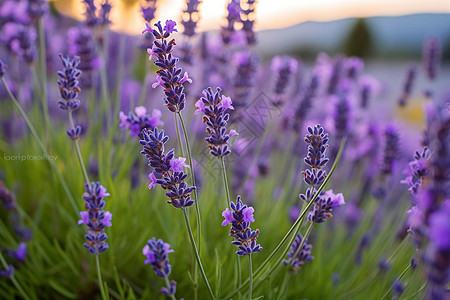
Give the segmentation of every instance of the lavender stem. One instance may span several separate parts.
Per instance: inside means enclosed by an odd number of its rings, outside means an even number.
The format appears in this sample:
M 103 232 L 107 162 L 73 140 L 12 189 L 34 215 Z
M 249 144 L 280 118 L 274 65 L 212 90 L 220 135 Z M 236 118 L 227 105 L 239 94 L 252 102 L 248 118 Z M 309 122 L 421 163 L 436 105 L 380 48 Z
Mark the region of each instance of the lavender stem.
M 177 135 L 179 147 L 180 149 L 181 156 L 184 157 L 184 152 L 181 137 L 179 129 L 178 118 L 177 120 L 177 115 L 178 114 L 174 113 L 174 120 L 176 128 Z M 189 163 L 192 169 L 192 167 L 191 162 L 189 160 Z M 194 185 L 195 187 L 195 184 Z
M 96 256 L 96 263 L 98 279 L 99 281 L 99 285 L 101 293 L 102 299 L 105 300 L 107 299 L 104 288 L 103 283 L 101 272 L 99 259 L 99 255 L 97 253 Z
M 249 299 L 251 300 L 252 298 L 253 281 L 253 277 L 252 264 L 251 254 L 249 254 L 249 279 L 250 283 L 248 284 L 250 284 L 249 289 Z
M 49 127 L 50 121 L 48 108 L 47 89 L 47 75 L 46 56 L 45 33 L 43 21 L 43 17 L 39 17 L 38 20 L 39 45 L 39 58 L 41 75 L 42 85 L 42 90 L 41 99 L 43 108 L 44 120 L 44 127 L 47 132 Z
M 202 265 L 201 261 L 193 235 L 192 231 L 187 214 L 186 209 L 185 207 L 182 208 L 185 220 L 186 225 L 188 232 L 192 248 L 193 248 L 197 263 L 199 265 L 201 273 L 207 287 L 210 294 L 211 299 L 215 299 L 214 293 L 213 293 L 208 281 L 207 277 Z
M 226 192 L 228 207 L 231 208 L 230 202 L 231 203 L 229 187 L 226 173 L 226 169 L 224 159 L 225 158 L 221 157 L 222 167 L 223 179 L 224 183 L 224 187 L 226 191 Z
M 85 166 L 81 153 L 80 146 L 79 148 L 79 143 L 77 139 L 74 140 L 74 141 L 78 159 L 86 184 L 88 184 L 90 188 L 91 184 Z M 69 110 L 69 119 L 71 128 L 75 128 L 75 127 L 72 115 L 72 110 Z
M 392 286 L 390 288 L 385 294 L 382 298 L 383 299 L 387 299 L 387 297 L 391 291 L 394 287 L 396 282 L 398 282 L 406 273 L 411 267 L 411 264 L 408 264 L 408 265 L 404 270 L 399 276 Z

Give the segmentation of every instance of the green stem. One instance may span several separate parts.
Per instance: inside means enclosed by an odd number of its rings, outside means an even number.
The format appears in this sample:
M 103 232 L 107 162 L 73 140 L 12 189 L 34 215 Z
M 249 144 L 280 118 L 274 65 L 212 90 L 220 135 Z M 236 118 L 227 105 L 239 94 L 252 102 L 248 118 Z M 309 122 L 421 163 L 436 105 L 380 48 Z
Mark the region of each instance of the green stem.
M 25 292 L 22 287 L 16 279 L 14 274 L 12 274 L 10 278 L 17 289 L 24 299 L 31 299 Z M 2 263 L 5 270 L 8 270 L 8 265 L 6 261 L 1 252 L 0 253 L 0 259 Z
M 382 298 L 382 299 L 386 299 L 389 294 L 393 288 L 394 288 L 395 284 L 396 283 L 401 280 L 401 279 L 411 267 L 410 263 L 405 269 L 399 276 L 398 278 L 390 288 L 385 294 Z
M 228 207 L 231 208 L 231 201 L 229 188 L 227 176 L 226 172 L 226 168 L 225 164 L 224 159 L 225 158 L 221 157 L 222 169 L 223 176 L 224 186 L 226 192 L 227 200 Z
M 27 125 L 33 137 L 37 143 L 42 152 L 46 157 L 50 158 L 49 154 L 36 131 L 33 125 L 29 119 L 26 113 L 23 109 L 20 104 L 12 93 L 2 76 L 1 80 L 11 99 Z M 53 160 L 48 158 L 49 165 L 50 164 L 56 176 L 60 182 L 76 214 L 78 215 L 79 210 L 71 193 L 70 192 L 66 183 Z
M 42 16 L 38 20 L 39 44 L 39 56 L 40 68 L 42 84 L 42 92 L 41 96 L 42 106 L 44 117 L 44 127 L 46 131 L 48 131 L 50 122 L 48 107 L 47 90 L 47 77 L 46 56 L 45 33 L 43 21 Z
M 214 293 L 213 292 L 210 286 L 200 259 L 200 257 L 195 242 L 192 231 L 187 214 L 186 209 L 187 208 L 182 208 L 183 213 L 184 215 L 185 221 L 189 236 L 192 248 L 193 248 L 196 259 L 198 264 L 200 268 L 201 273 L 209 292 L 211 299 L 215 299 Z
M 253 281 L 253 277 L 252 264 L 251 254 L 249 254 L 249 282 L 250 280 L 249 287 L 249 299 L 251 300 L 252 298 Z
M 392 261 L 393 259 L 403 247 L 408 240 L 409 235 L 409 231 L 405 236 L 401 242 L 391 255 L 388 259 L 388 262 Z
M 181 137 L 179 129 L 178 118 L 177 120 L 177 115 L 175 112 L 174 117 L 174 118 L 176 129 L 180 151 L 181 156 L 184 157 L 184 152 Z M 189 161 L 189 163 L 191 168 L 193 168 L 193 167 Z
M 190 167 L 190 173 L 192 180 L 192 186 L 197 187 L 195 177 L 194 167 L 192 163 L 192 157 L 190 147 L 189 139 L 184 121 L 180 111 L 176 114 L 178 114 L 182 127 L 184 137 L 186 145 L 187 155 L 188 160 Z M 201 248 L 201 218 L 199 206 L 198 201 L 199 203 L 199 196 L 198 198 L 197 188 L 193 192 L 194 200 L 197 216 L 197 241 L 200 254 Z M 195 265 L 194 270 L 194 280 L 196 285 L 195 288 L 195 295 L 197 295 L 198 281 L 198 265 Z M 177 138 L 181 141 L 180 137 Z
M 103 282 L 101 272 L 99 257 L 98 253 L 96 256 L 96 262 L 97 272 L 99 284 L 100 289 L 101 293 L 102 299 L 105 300 L 107 299 L 103 284 Z
M 293 257 L 293 258 L 297 257 L 300 251 L 303 247 L 304 244 L 311 233 L 315 223 L 312 222 L 309 226 L 305 234 L 302 239 L 300 244 Z
M 311 207 L 315 200 L 328 182 L 335 170 L 340 160 L 346 142 L 346 138 L 343 138 L 340 145 L 339 151 L 334 162 L 332 167 L 328 175 L 312 199 L 305 208 L 277 246 L 258 268 L 254 273 L 255 278 L 259 274 L 276 254 L 281 247 L 291 234 L 293 231 L 294 234 L 289 242 L 288 246 L 278 260 L 281 261 L 288 251 L 292 243 L 296 236 L 297 231 L 300 229 L 302 224 L 303 224 L 304 218 L 310 207 Z M 235 294 L 244 286 L 249 283 L 248 278 L 245 282 L 224 298 L 229 299 Z M 273 271 L 278 265 L 274 263 L 274 267 L 270 270 Z M 266 276 L 262 276 L 261 281 L 265 279 L 268 273 L 266 271 Z
M 164 280 L 165 278 L 165 282 L 168 290 L 170 291 L 170 283 L 167 275 L 165 275 Z M 174 294 L 172 294 L 170 295 L 171 299 L 176 300 L 176 298 Z
M 86 183 L 90 186 L 91 183 L 88 176 L 84 163 L 79 145 L 79 142 L 76 138 L 74 141 L 78 159 Z M 72 115 L 72 111 L 70 109 L 69 111 L 69 119 L 71 128 L 75 128 L 75 127 Z

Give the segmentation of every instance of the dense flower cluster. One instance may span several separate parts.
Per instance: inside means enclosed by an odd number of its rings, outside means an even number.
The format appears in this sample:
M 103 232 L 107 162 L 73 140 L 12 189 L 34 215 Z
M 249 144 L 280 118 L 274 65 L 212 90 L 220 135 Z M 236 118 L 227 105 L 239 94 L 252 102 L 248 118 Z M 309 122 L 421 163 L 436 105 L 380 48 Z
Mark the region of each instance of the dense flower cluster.
M 314 259 L 311 255 L 311 250 L 312 246 L 307 244 L 309 238 L 305 238 L 302 245 L 303 236 L 299 233 L 298 233 L 287 254 L 289 259 L 283 259 L 283 264 L 289 265 L 290 271 L 294 274 L 298 273 L 298 272 L 305 263 Z M 301 245 L 301 249 L 299 249 L 300 247 Z
M 298 133 L 302 128 L 302 124 L 303 124 L 308 113 L 312 107 L 312 102 L 316 96 L 318 91 L 319 83 L 319 79 L 317 74 L 313 74 L 309 83 L 302 91 L 298 104 L 295 110 L 293 126 L 294 131 Z
M 158 184 L 164 189 L 168 191 L 164 194 L 170 199 L 166 202 L 177 208 L 183 208 L 191 206 L 194 202 L 191 198 L 191 193 L 196 187 L 188 187 L 184 181 L 187 176 L 184 172 L 184 167 L 191 167 L 184 163 L 186 159 L 181 157 L 177 158 L 174 158 L 174 151 L 173 149 L 166 153 L 165 154 L 164 145 L 168 141 L 169 137 L 164 134 L 164 131 L 159 131 L 157 127 L 152 130 L 144 129 L 142 132 L 143 139 L 139 142 L 143 146 L 143 150 L 140 153 L 145 155 L 149 161 L 149 166 L 153 167 L 154 171 L 148 175 L 151 181 L 149 185 L 150 190 Z
M 47 1 L 43 0 L 28 0 L 27 7 L 27 12 L 31 19 L 35 20 L 43 16 L 48 10 L 48 5 Z
M 251 94 L 251 89 L 254 84 L 255 79 L 255 75 L 257 67 L 257 58 L 249 51 L 244 50 L 235 53 L 233 58 L 233 62 L 236 68 L 235 70 L 233 83 L 234 89 L 233 99 L 234 105 L 236 109 L 243 108 L 247 106 L 248 99 Z
M 89 183 L 85 183 L 85 188 L 86 192 L 84 193 L 83 198 L 85 201 L 85 205 L 86 211 L 80 212 L 80 219 L 77 224 L 86 224 L 88 232 L 85 236 L 87 242 L 83 245 L 93 254 L 101 254 L 109 248 L 108 243 L 105 242 L 108 237 L 104 231 L 106 227 L 112 226 L 111 222 L 112 214 L 108 211 L 104 211 L 106 203 L 104 200 L 105 197 L 110 196 L 105 187 L 104 187 L 98 182 Z
M 392 124 L 388 124 L 384 132 L 386 139 L 384 150 L 383 160 L 380 167 L 382 175 L 387 175 L 393 172 L 394 163 L 397 158 L 398 154 L 398 148 L 399 138 L 397 130 Z
M 176 22 L 167 19 L 164 28 L 162 26 L 160 21 L 155 24 L 156 29 L 152 29 L 146 22 L 146 29 L 141 33 L 152 32 L 155 39 L 152 48 L 147 50 L 151 57 L 155 55 L 156 59 L 154 63 L 159 69 L 157 72 L 157 81 L 151 86 L 155 88 L 159 86 L 163 87 L 165 96 L 164 102 L 166 107 L 173 112 L 180 112 L 185 107 L 185 96 L 183 83 L 188 82 L 192 83 L 192 80 L 188 76 L 187 71 L 182 76 L 182 69 L 176 66 L 178 59 L 172 55 L 175 43 L 175 39 L 171 39 L 168 43 L 167 39 L 173 31 L 178 31 L 175 28 Z
M 135 108 L 135 112 L 129 112 L 127 116 L 122 110 L 119 114 L 119 116 L 121 123 L 118 125 L 122 128 L 130 130 L 130 136 L 137 136 L 141 133 L 143 129 L 153 129 L 158 126 L 162 126 L 164 123 L 160 120 L 161 116 L 161 111 L 157 109 L 153 109 L 151 116 L 147 113 L 147 109 L 143 106 L 139 106 Z
M 441 43 L 439 39 L 435 37 L 428 37 L 424 43 L 423 47 L 422 56 L 423 66 L 429 79 L 434 80 L 438 72 L 441 56 L 442 48 Z
M 408 164 L 407 176 L 408 175 L 405 179 L 400 182 L 409 185 L 409 190 L 413 199 L 417 193 L 422 183 L 423 178 L 428 174 L 428 162 L 427 162 L 430 158 L 431 154 L 428 147 L 424 146 L 422 153 L 416 151 L 414 158 L 415 159 Z
M 202 92 L 203 96 L 196 103 L 195 105 L 198 109 L 194 112 L 197 114 L 201 112 L 204 112 L 203 121 L 207 126 L 206 130 L 209 135 L 205 140 L 208 142 L 211 155 L 220 158 L 229 155 L 231 152 L 229 144 L 229 139 L 238 133 L 234 130 L 230 130 L 228 133 L 226 127 L 230 117 L 229 113 L 225 112 L 229 109 L 234 110 L 231 98 L 221 95 L 220 96 L 221 89 L 217 88 L 215 94 L 210 87 Z
M 184 28 L 183 33 L 183 35 L 190 37 L 194 36 L 196 32 L 195 33 L 195 29 L 200 18 L 199 19 L 198 10 L 198 6 L 201 2 L 198 0 L 186 0 L 186 8 L 187 9 L 183 10 L 184 16 L 184 17 L 181 22 Z
M 345 203 L 342 193 L 336 194 L 333 193 L 333 190 L 329 190 L 324 193 L 321 193 L 315 201 L 307 215 L 308 220 L 313 223 L 323 223 L 327 218 L 331 218 L 333 216 L 331 212 L 334 207 L 338 207 L 344 205 Z
M 249 227 L 251 222 L 254 222 L 255 220 L 253 216 L 254 208 L 252 207 L 247 207 L 242 201 L 239 195 L 235 204 L 231 201 L 231 210 L 226 208 L 222 215 L 225 219 L 222 223 L 222 226 L 225 226 L 231 222 L 230 236 L 234 237 L 237 240 L 232 242 L 232 244 L 238 246 L 239 250 L 235 254 L 243 256 L 261 251 L 263 249 L 260 245 L 255 242 L 259 234 L 259 229 L 254 231 Z
M 405 106 L 411 94 L 417 71 L 416 65 L 412 64 L 407 69 L 405 76 L 404 83 L 402 87 L 402 93 L 398 101 L 399 106 Z
M 150 23 L 154 18 L 155 17 L 156 5 L 157 0 L 145 0 L 144 4 L 141 7 L 142 16 L 147 23 Z
M 226 18 L 227 22 L 227 25 L 222 27 L 221 29 L 221 33 L 222 39 L 224 44 L 228 44 L 231 42 L 233 35 L 235 32 L 235 25 L 241 21 L 240 14 L 241 13 L 240 0 L 230 0 L 227 5 L 227 14 Z

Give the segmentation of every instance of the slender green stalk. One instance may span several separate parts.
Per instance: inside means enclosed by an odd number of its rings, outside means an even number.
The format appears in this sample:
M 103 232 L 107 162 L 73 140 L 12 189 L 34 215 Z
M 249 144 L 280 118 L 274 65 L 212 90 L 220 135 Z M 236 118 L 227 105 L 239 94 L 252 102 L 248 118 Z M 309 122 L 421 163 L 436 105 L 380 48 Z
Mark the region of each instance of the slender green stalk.
M 224 186 L 226 192 L 227 200 L 228 207 L 231 208 L 231 204 L 230 206 L 231 201 L 229 188 L 227 176 L 226 172 L 226 168 L 225 164 L 224 159 L 225 158 L 221 157 L 222 169 L 223 176 Z
M 96 262 L 97 272 L 99 284 L 100 289 L 101 293 L 102 299 L 105 300 L 107 299 L 103 284 L 103 282 L 102 278 L 100 265 L 99 256 L 98 254 L 95 255 L 96 259 Z
M 187 155 L 188 160 L 190 167 L 190 173 L 192 180 L 193 186 L 197 187 L 195 179 L 194 167 L 192 163 L 192 159 L 189 140 L 186 128 L 181 112 L 179 110 L 178 114 L 182 127 L 184 137 L 186 145 Z M 201 218 L 199 206 L 198 202 L 199 200 L 197 189 L 194 189 L 193 193 L 195 206 L 197 215 L 197 241 L 199 250 L 199 254 L 201 250 Z M 196 284 L 195 291 L 195 296 L 197 296 L 198 280 L 198 265 L 195 265 L 194 270 L 194 280 Z M 178 136 L 179 141 L 182 140 Z
M 308 228 L 305 234 L 302 239 L 300 244 L 293 257 L 293 258 L 297 257 L 300 251 L 303 247 L 304 244 L 311 233 L 315 223 L 311 222 L 311 223 Z
M 175 112 L 174 116 L 174 120 L 176 128 L 177 135 L 179 147 L 180 149 L 180 153 L 183 158 L 184 156 L 184 152 L 181 137 L 179 129 L 178 118 L 177 120 L 177 115 Z M 191 168 L 193 168 L 193 166 L 189 163 Z
M 46 56 L 45 33 L 43 19 L 41 16 L 38 20 L 39 45 L 39 59 L 41 76 L 40 76 L 42 83 L 42 91 L 41 96 L 42 106 L 44 118 L 44 127 L 46 131 L 48 131 L 50 122 L 48 107 L 47 90 L 47 75 Z
M 252 298 L 253 281 L 253 276 L 252 263 L 251 254 L 249 254 L 249 282 L 250 280 L 249 287 L 249 299 L 251 300 Z
M 27 125 L 33 137 L 37 143 L 42 152 L 46 157 L 50 157 L 50 156 L 35 129 L 33 125 L 29 119 L 26 113 L 23 109 L 18 101 L 12 93 L 2 76 L 1 80 L 11 99 Z M 49 164 L 50 164 L 56 176 L 60 182 L 77 216 L 79 211 L 79 210 L 71 193 L 70 192 L 66 183 L 53 160 L 48 159 Z
M 80 167 L 81 167 L 84 178 L 87 184 L 90 186 L 91 183 L 88 176 L 83 159 L 81 153 L 80 146 L 79 148 L 79 143 L 77 139 L 74 140 L 74 141 L 78 159 L 79 161 Z M 72 111 L 70 109 L 69 112 L 69 117 L 70 125 L 72 128 L 76 128 L 75 127 L 72 115 Z
M 186 225 L 188 232 L 192 248 L 193 248 L 195 256 L 203 278 L 208 289 L 211 299 L 215 299 L 214 293 L 213 292 L 208 281 L 206 274 L 202 265 L 200 257 L 195 242 L 187 213 L 185 208 L 182 208 L 185 220 Z
M 166 285 L 168 290 L 170 290 L 170 283 L 167 275 L 164 276 L 166 277 L 164 277 Z M 176 299 L 175 295 L 171 294 L 171 299 L 176 300 Z
M 382 299 L 386 299 L 389 294 L 394 287 L 396 282 L 397 283 L 400 279 L 401 281 L 401 279 L 411 267 L 411 264 L 408 264 L 408 265 L 404 270 L 399 276 L 392 286 L 390 288 L 385 294 L 382 298 Z
M 22 287 L 17 280 L 14 275 L 13 273 L 10 278 L 17 289 L 24 299 L 31 299 L 25 292 Z M 2 253 L 0 251 L 0 261 L 2 262 L 3 266 L 6 270 L 8 269 L 8 265 Z
M 403 247 L 406 243 L 408 241 L 409 233 L 408 231 L 407 233 L 401 242 L 394 251 L 388 259 L 388 262 L 392 261 L 393 259 Z
M 279 259 L 280 262 L 288 251 L 292 243 L 295 238 L 297 232 L 300 228 L 303 223 L 305 217 L 307 212 L 326 185 L 334 172 L 340 160 L 346 142 L 346 138 L 343 138 L 340 145 L 339 151 L 328 175 L 312 199 L 305 208 L 283 238 L 276 247 L 271 253 L 257 269 L 254 273 L 254 277 L 258 276 L 279 250 L 287 239 L 288 239 L 292 232 L 294 233 L 287 247 Z M 244 286 L 249 283 L 248 278 L 246 281 L 224 298 L 228 299 L 238 292 Z M 275 263 L 271 270 L 274 270 L 278 265 Z M 265 279 L 268 273 L 266 271 L 266 276 L 262 276 L 261 281 Z

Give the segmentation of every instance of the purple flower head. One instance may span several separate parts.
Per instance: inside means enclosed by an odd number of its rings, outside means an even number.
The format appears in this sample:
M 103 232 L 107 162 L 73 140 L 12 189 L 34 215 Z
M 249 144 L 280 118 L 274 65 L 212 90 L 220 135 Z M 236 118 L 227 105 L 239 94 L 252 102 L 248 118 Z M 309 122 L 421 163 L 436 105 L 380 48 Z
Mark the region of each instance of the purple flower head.
M 236 240 L 231 243 L 239 247 L 239 249 L 236 254 L 243 256 L 261 251 L 263 248 L 258 244 L 256 244 L 256 240 L 259 234 L 259 229 L 254 231 L 249 227 L 250 223 L 255 221 L 253 215 L 254 209 L 243 204 L 239 195 L 235 204 L 231 201 L 231 211 L 227 207 L 221 215 L 226 219 L 222 222 L 222 226 L 225 226 L 231 222 L 230 236 L 234 237 Z
M 183 16 L 181 22 L 184 28 L 183 33 L 183 35 L 190 37 L 194 36 L 196 33 L 195 28 L 196 30 L 197 22 L 199 21 L 198 12 L 198 6 L 201 2 L 198 0 L 186 0 L 186 8 L 183 12 Z
M 86 183 L 85 186 L 86 191 L 83 196 L 85 203 L 86 211 L 80 213 L 81 218 L 78 222 L 78 224 L 86 224 L 88 232 L 85 236 L 87 242 L 83 245 L 93 254 L 101 254 L 109 248 L 108 243 L 105 242 L 108 237 L 105 232 L 105 227 L 111 226 L 112 213 L 103 211 L 106 203 L 103 199 L 110 195 L 102 185 L 98 182 L 93 182 L 90 184 Z
M 164 99 L 165 105 L 171 112 L 180 112 L 185 107 L 185 96 L 183 83 L 192 81 L 185 72 L 183 75 L 183 70 L 177 67 L 176 65 L 179 59 L 173 56 L 172 52 L 176 43 L 174 39 L 167 40 L 173 31 L 177 31 L 175 28 L 176 23 L 171 20 L 167 20 L 163 30 L 163 28 L 160 21 L 155 24 L 156 29 L 151 29 L 147 22 L 146 28 L 142 33 L 151 32 L 155 39 L 152 49 L 150 52 L 150 56 L 156 56 L 154 63 L 159 69 L 156 71 L 157 75 L 157 81 L 153 86 L 154 88 L 158 86 L 163 87 L 165 97 Z
M 255 83 L 255 74 L 257 70 L 257 66 L 258 58 L 249 51 L 248 50 L 244 50 L 235 53 L 233 57 L 233 63 L 235 66 L 234 78 L 233 83 L 233 92 L 232 96 L 234 104 L 237 109 L 241 108 L 246 107 L 253 87 Z
M 26 26 L 19 24 L 13 24 L 14 30 L 12 33 L 12 36 L 10 36 L 7 44 L 12 52 L 13 52 L 23 61 L 29 65 L 33 65 L 37 58 L 36 40 L 37 36 L 35 29 L 31 27 Z M 5 27 L 8 25 L 7 23 Z
M 406 72 L 404 82 L 402 89 L 402 93 L 399 99 L 398 98 L 398 103 L 401 107 L 406 105 L 409 98 L 410 98 L 413 86 L 417 73 L 417 68 L 415 64 L 410 64 L 407 69 Z
M 58 101 L 58 107 L 63 110 L 77 110 L 81 102 L 78 100 L 78 96 L 82 89 L 79 86 L 79 79 L 82 73 L 82 72 L 78 67 L 80 62 L 80 58 L 76 56 L 72 58 L 68 57 L 63 57 L 60 53 L 59 57 L 61 61 L 63 66 L 62 70 L 58 71 L 58 84 L 62 101 Z
M 284 95 L 291 79 L 292 75 L 296 73 L 298 68 L 298 61 L 292 57 L 286 56 L 281 57 L 276 55 L 272 60 L 271 69 L 275 72 L 276 76 L 275 84 L 274 93 L 272 101 L 275 106 L 280 106 L 284 104 L 286 100 Z
M 67 37 L 69 48 L 69 53 L 72 55 L 77 55 L 80 59 L 77 66 L 83 73 L 83 77 L 81 79 L 81 86 L 84 88 L 91 88 L 94 83 L 94 70 L 99 69 L 101 65 L 100 59 L 97 55 L 97 51 L 95 45 L 93 33 L 91 29 L 85 26 L 81 26 L 79 27 L 73 27 L 68 30 Z
M 157 0 L 146 0 L 145 3 L 146 6 L 141 6 L 141 9 L 142 15 L 144 19 L 147 23 L 150 23 L 154 18 L 155 17 L 156 5 Z
M 203 95 L 196 103 L 197 108 L 196 113 L 200 112 L 200 111 L 204 113 L 202 122 L 206 124 L 206 132 L 210 135 L 204 139 L 208 142 L 211 155 L 220 158 L 228 155 L 231 153 L 231 149 L 229 145 L 229 138 L 238 133 L 234 130 L 228 132 L 226 127 L 230 117 L 229 113 L 225 112 L 229 109 L 233 110 L 232 102 L 231 98 L 221 95 L 220 94 L 221 90 L 219 87 L 214 94 L 210 87 L 202 91 Z
M 334 194 L 332 190 L 329 190 L 317 197 L 315 201 L 307 215 L 307 219 L 312 223 L 323 223 L 328 218 L 333 217 L 332 212 L 333 208 L 341 206 L 345 204 L 344 198 L 342 194 Z
M 8 210 L 13 211 L 17 210 L 17 204 L 14 195 L 6 188 L 1 180 L 0 181 L 0 197 L 1 203 L 4 209 Z
M 422 56 L 423 66 L 429 79 L 434 80 L 436 76 L 438 71 L 441 58 L 442 47 L 441 43 L 439 39 L 435 37 L 429 37 L 424 41 Z
M 95 5 L 94 0 L 83 0 L 84 4 L 85 4 L 86 10 L 84 14 L 86 18 L 85 21 L 85 22 L 87 26 L 93 27 L 99 24 L 100 22 L 96 15 L 97 8 Z
M 102 3 L 100 7 L 99 18 L 99 24 L 102 26 L 106 26 L 110 24 L 111 23 L 110 18 L 109 18 L 112 7 L 111 2 L 110 4 L 109 0 L 105 0 L 104 3 Z
M 312 246 L 307 244 L 308 240 L 306 237 L 300 250 L 299 248 L 303 240 L 303 236 L 299 233 L 298 233 L 287 254 L 289 258 L 282 261 L 284 265 L 289 265 L 291 273 L 297 274 L 298 272 L 305 263 L 314 259 L 311 255 L 311 250 Z
M 143 149 L 140 153 L 146 156 L 149 161 L 149 166 L 153 167 L 154 171 L 148 176 L 152 181 L 148 187 L 151 188 L 158 184 L 167 191 L 165 195 L 169 198 L 166 202 L 177 208 L 184 208 L 192 205 L 195 202 L 191 198 L 190 194 L 196 187 L 188 187 L 184 181 L 187 176 L 184 172 L 183 167 L 188 165 L 184 164 L 185 159 L 183 158 L 174 159 L 174 153 L 173 149 L 166 153 L 165 152 L 164 145 L 168 140 L 168 136 L 164 135 L 164 131 L 159 131 L 157 127 L 152 130 L 146 129 L 141 130 L 143 139 L 139 141 L 143 148 Z
M 25 259 L 27 252 L 27 244 L 24 242 L 20 242 L 22 243 L 19 243 L 17 250 L 12 252 L 12 257 L 17 260 L 21 262 L 25 261 Z
M 295 110 L 295 118 L 293 128 L 296 132 L 300 132 L 301 129 L 308 113 L 312 107 L 313 101 L 318 91 L 319 85 L 319 78 L 317 74 L 313 74 L 310 83 L 306 86 L 305 86 L 301 92 L 300 97 L 297 108 Z
M 74 128 L 68 129 L 66 132 L 69 137 L 73 140 L 78 140 L 80 137 L 82 133 L 82 127 L 79 125 L 78 125 Z
M 226 16 L 227 24 L 227 25 L 222 27 L 221 30 L 221 35 L 223 43 L 226 45 L 230 43 L 235 33 L 235 24 L 242 21 L 241 20 L 240 15 L 241 11 L 240 2 L 239 0 L 229 0 L 227 7 L 227 9 L 228 15 Z
M 153 109 L 151 116 L 147 113 L 147 109 L 143 106 L 139 106 L 135 108 L 135 112 L 130 112 L 127 116 L 122 110 L 119 114 L 120 121 L 119 127 L 126 129 L 130 129 L 130 136 L 140 136 L 142 129 L 152 129 L 165 124 L 160 120 L 161 116 L 161 111 L 157 109 Z
M 151 240 L 148 240 L 148 242 L 143 249 L 143 253 L 146 258 L 143 264 L 150 264 L 155 272 L 157 276 L 164 278 L 169 275 L 171 271 L 171 267 L 169 263 L 168 254 L 175 251 L 170 248 L 170 244 L 166 243 L 161 239 L 157 240 L 154 236 Z
M 7 65 L 1 60 L 0 61 L 0 78 L 2 78 L 6 72 Z
M 170 286 L 168 287 L 162 287 L 161 289 L 161 293 L 165 295 L 170 297 L 176 293 L 176 285 L 177 285 L 176 281 L 172 280 L 170 282 Z
M 386 138 L 385 143 L 384 154 L 380 169 L 383 175 L 387 175 L 392 173 L 395 161 L 398 155 L 398 150 L 399 138 L 397 128 L 392 124 L 388 124 L 386 128 L 384 133 Z
M 357 57 L 350 57 L 345 60 L 346 76 L 351 79 L 356 79 L 356 78 L 361 72 L 364 68 L 364 61 Z
M 15 271 L 13 266 L 12 265 L 8 265 L 7 269 L 1 269 L 0 272 L 0 276 L 2 276 L 2 277 L 10 279 L 14 275 L 14 271 Z

